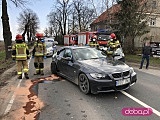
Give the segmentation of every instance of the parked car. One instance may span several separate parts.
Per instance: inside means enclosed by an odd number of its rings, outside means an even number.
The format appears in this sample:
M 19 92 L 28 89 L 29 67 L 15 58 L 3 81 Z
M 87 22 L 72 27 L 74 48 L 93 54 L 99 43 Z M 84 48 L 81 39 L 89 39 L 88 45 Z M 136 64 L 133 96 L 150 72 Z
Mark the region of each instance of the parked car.
M 49 57 L 54 56 L 52 55 L 56 52 L 57 48 L 56 44 L 53 43 L 55 42 L 46 42 L 46 46 L 47 52 L 46 56 Z
M 54 38 L 45 38 L 44 41 L 47 42 L 54 42 Z
M 132 67 L 130 67 L 122 61 L 116 60 L 107 59 L 105 55 L 102 54 L 102 51 L 98 50 L 95 48 L 93 48 L 85 46 L 77 47 L 79 46 L 64 46 L 66 47 L 61 47 L 57 52 L 57 53 L 53 55 L 51 65 L 51 71 L 53 74 L 57 74 L 64 77 L 68 80 L 69 80 L 78 85 L 81 91 L 86 94 L 90 93 L 90 92 L 94 94 L 101 92 L 105 92 L 116 91 L 125 90 L 127 89 L 135 83 L 136 83 L 137 79 L 137 75 L 134 71 Z

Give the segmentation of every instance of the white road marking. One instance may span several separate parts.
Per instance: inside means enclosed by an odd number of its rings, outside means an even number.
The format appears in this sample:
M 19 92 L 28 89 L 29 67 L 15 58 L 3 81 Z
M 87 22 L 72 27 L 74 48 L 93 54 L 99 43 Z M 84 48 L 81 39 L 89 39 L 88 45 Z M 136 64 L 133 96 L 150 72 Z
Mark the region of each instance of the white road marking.
M 10 101 L 9 102 L 5 111 L 4 114 L 5 116 L 8 112 L 9 113 L 10 110 L 14 102 L 16 96 L 16 92 L 19 88 L 22 81 L 24 77 L 24 74 L 22 74 L 22 79 L 20 79 L 16 88 L 12 96 Z M 28 67 L 29 69 L 29 64 L 31 60 L 31 57 L 30 60 L 28 62 Z
M 155 109 L 152 107 L 139 100 L 131 95 L 124 91 L 122 91 L 120 92 L 133 100 L 139 104 L 146 108 L 151 108 L 154 114 L 157 114 L 155 115 L 160 116 L 160 112 Z
M 8 104 L 8 105 L 4 113 L 5 116 L 10 110 L 12 106 L 15 99 L 16 93 L 14 92 L 12 97 L 11 98 L 11 99 Z M 15 91 L 17 91 L 19 88 L 23 78 L 23 76 L 21 80 L 20 78 L 20 81 L 19 81 Z

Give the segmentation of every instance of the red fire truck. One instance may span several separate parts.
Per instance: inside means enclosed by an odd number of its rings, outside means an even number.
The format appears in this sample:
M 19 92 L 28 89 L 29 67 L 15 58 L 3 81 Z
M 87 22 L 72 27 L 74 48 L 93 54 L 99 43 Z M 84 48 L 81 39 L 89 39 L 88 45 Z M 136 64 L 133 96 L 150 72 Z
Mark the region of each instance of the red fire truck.
M 107 30 L 99 30 L 97 31 L 91 31 L 81 32 L 76 35 L 65 35 L 64 38 L 64 45 L 88 45 L 90 40 L 93 35 L 96 35 L 97 37 L 98 42 L 99 46 L 101 46 L 106 47 L 109 39 L 110 39 L 110 37 L 111 31 Z
M 76 35 L 64 35 L 64 44 L 65 46 L 74 45 L 78 45 L 78 36 Z
M 78 33 L 78 44 L 82 44 L 85 45 L 89 43 L 90 38 L 94 35 L 98 36 L 97 37 L 98 42 L 99 46 L 101 46 L 106 47 L 108 42 L 110 39 L 110 37 L 111 31 L 104 29 L 105 30 L 100 30 L 89 32 L 90 31 L 84 32 L 82 32 Z
M 97 38 L 99 45 L 100 46 L 106 47 L 108 42 L 110 39 L 110 37 L 111 31 L 110 31 L 106 29 L 102 30 L 104 29 L 100 30 L 99 30 L 96 32 Z
M 78 45 L 82 44 L 83 45 L 88 45 L 90 40 L 92 36 L 96 34 L 96 32 L 92 32 L 86 31 L 88 32 L 82 32 L 78 33 Z

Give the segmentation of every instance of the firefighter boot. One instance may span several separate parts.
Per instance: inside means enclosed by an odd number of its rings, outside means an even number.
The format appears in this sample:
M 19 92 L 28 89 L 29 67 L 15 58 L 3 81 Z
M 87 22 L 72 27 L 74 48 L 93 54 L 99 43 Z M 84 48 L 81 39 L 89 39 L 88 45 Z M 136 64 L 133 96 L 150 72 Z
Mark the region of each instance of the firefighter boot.
M 27 73 L 23 73 L 25 74 L 25 78 L 28 79 L 29 79 L 29 77 Z
M 18 79 L 22 79 L 22 75 L 20 75 L 19 74 Z
M 44 73 L 42 69 L 41 71 L 41 75 L 44 75 Z
M 33 74 L 35 75 L 39 75 L 40 74 L 40 70 L 38 69 L 36 69 L 36 73 Z

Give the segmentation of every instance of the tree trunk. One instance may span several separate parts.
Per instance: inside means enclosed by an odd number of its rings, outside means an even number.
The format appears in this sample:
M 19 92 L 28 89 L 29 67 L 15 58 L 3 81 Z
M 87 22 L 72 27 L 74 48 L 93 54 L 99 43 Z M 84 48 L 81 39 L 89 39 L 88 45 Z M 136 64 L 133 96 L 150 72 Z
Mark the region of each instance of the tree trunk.
M 78 21 L 80 32 L 82 31 L 81 22 L 81 16 L 79 11 L 78 14 Z
M 135 51 L 134 38 L 132 38 L 132 42 L 131 46 L 132 50 L 132 54 L 133 54 L 137 53 Z
M 23 39 L 25 42 L 25 37 L 28 27 L 28 22 L 25 26 L 25 29 L 23 33 L 22 34 Z
M 11 58 L 11 52 L 12 51 L 8 50 L 9 46 L 13 45 L 12 44 L 12 39 L 11 41 L 12 37 L 12 34 L 10 30 L 9 19 L 7 11 L 7 4 L 6 0 L 2 0 L 2 15 L 1 20 L 2 18 L 3 32 L 3 36 L 5 45 L 6 59 L 6 60 L 10 58 Z
M 134 54 L 135 54 L 134 40 L 135 39 L 131 36 L 130 36 L 126 37 L 126 39 L 124 41 L 124 45 L 123 43 L 124 47 L 123 45 L 125 53 Z

